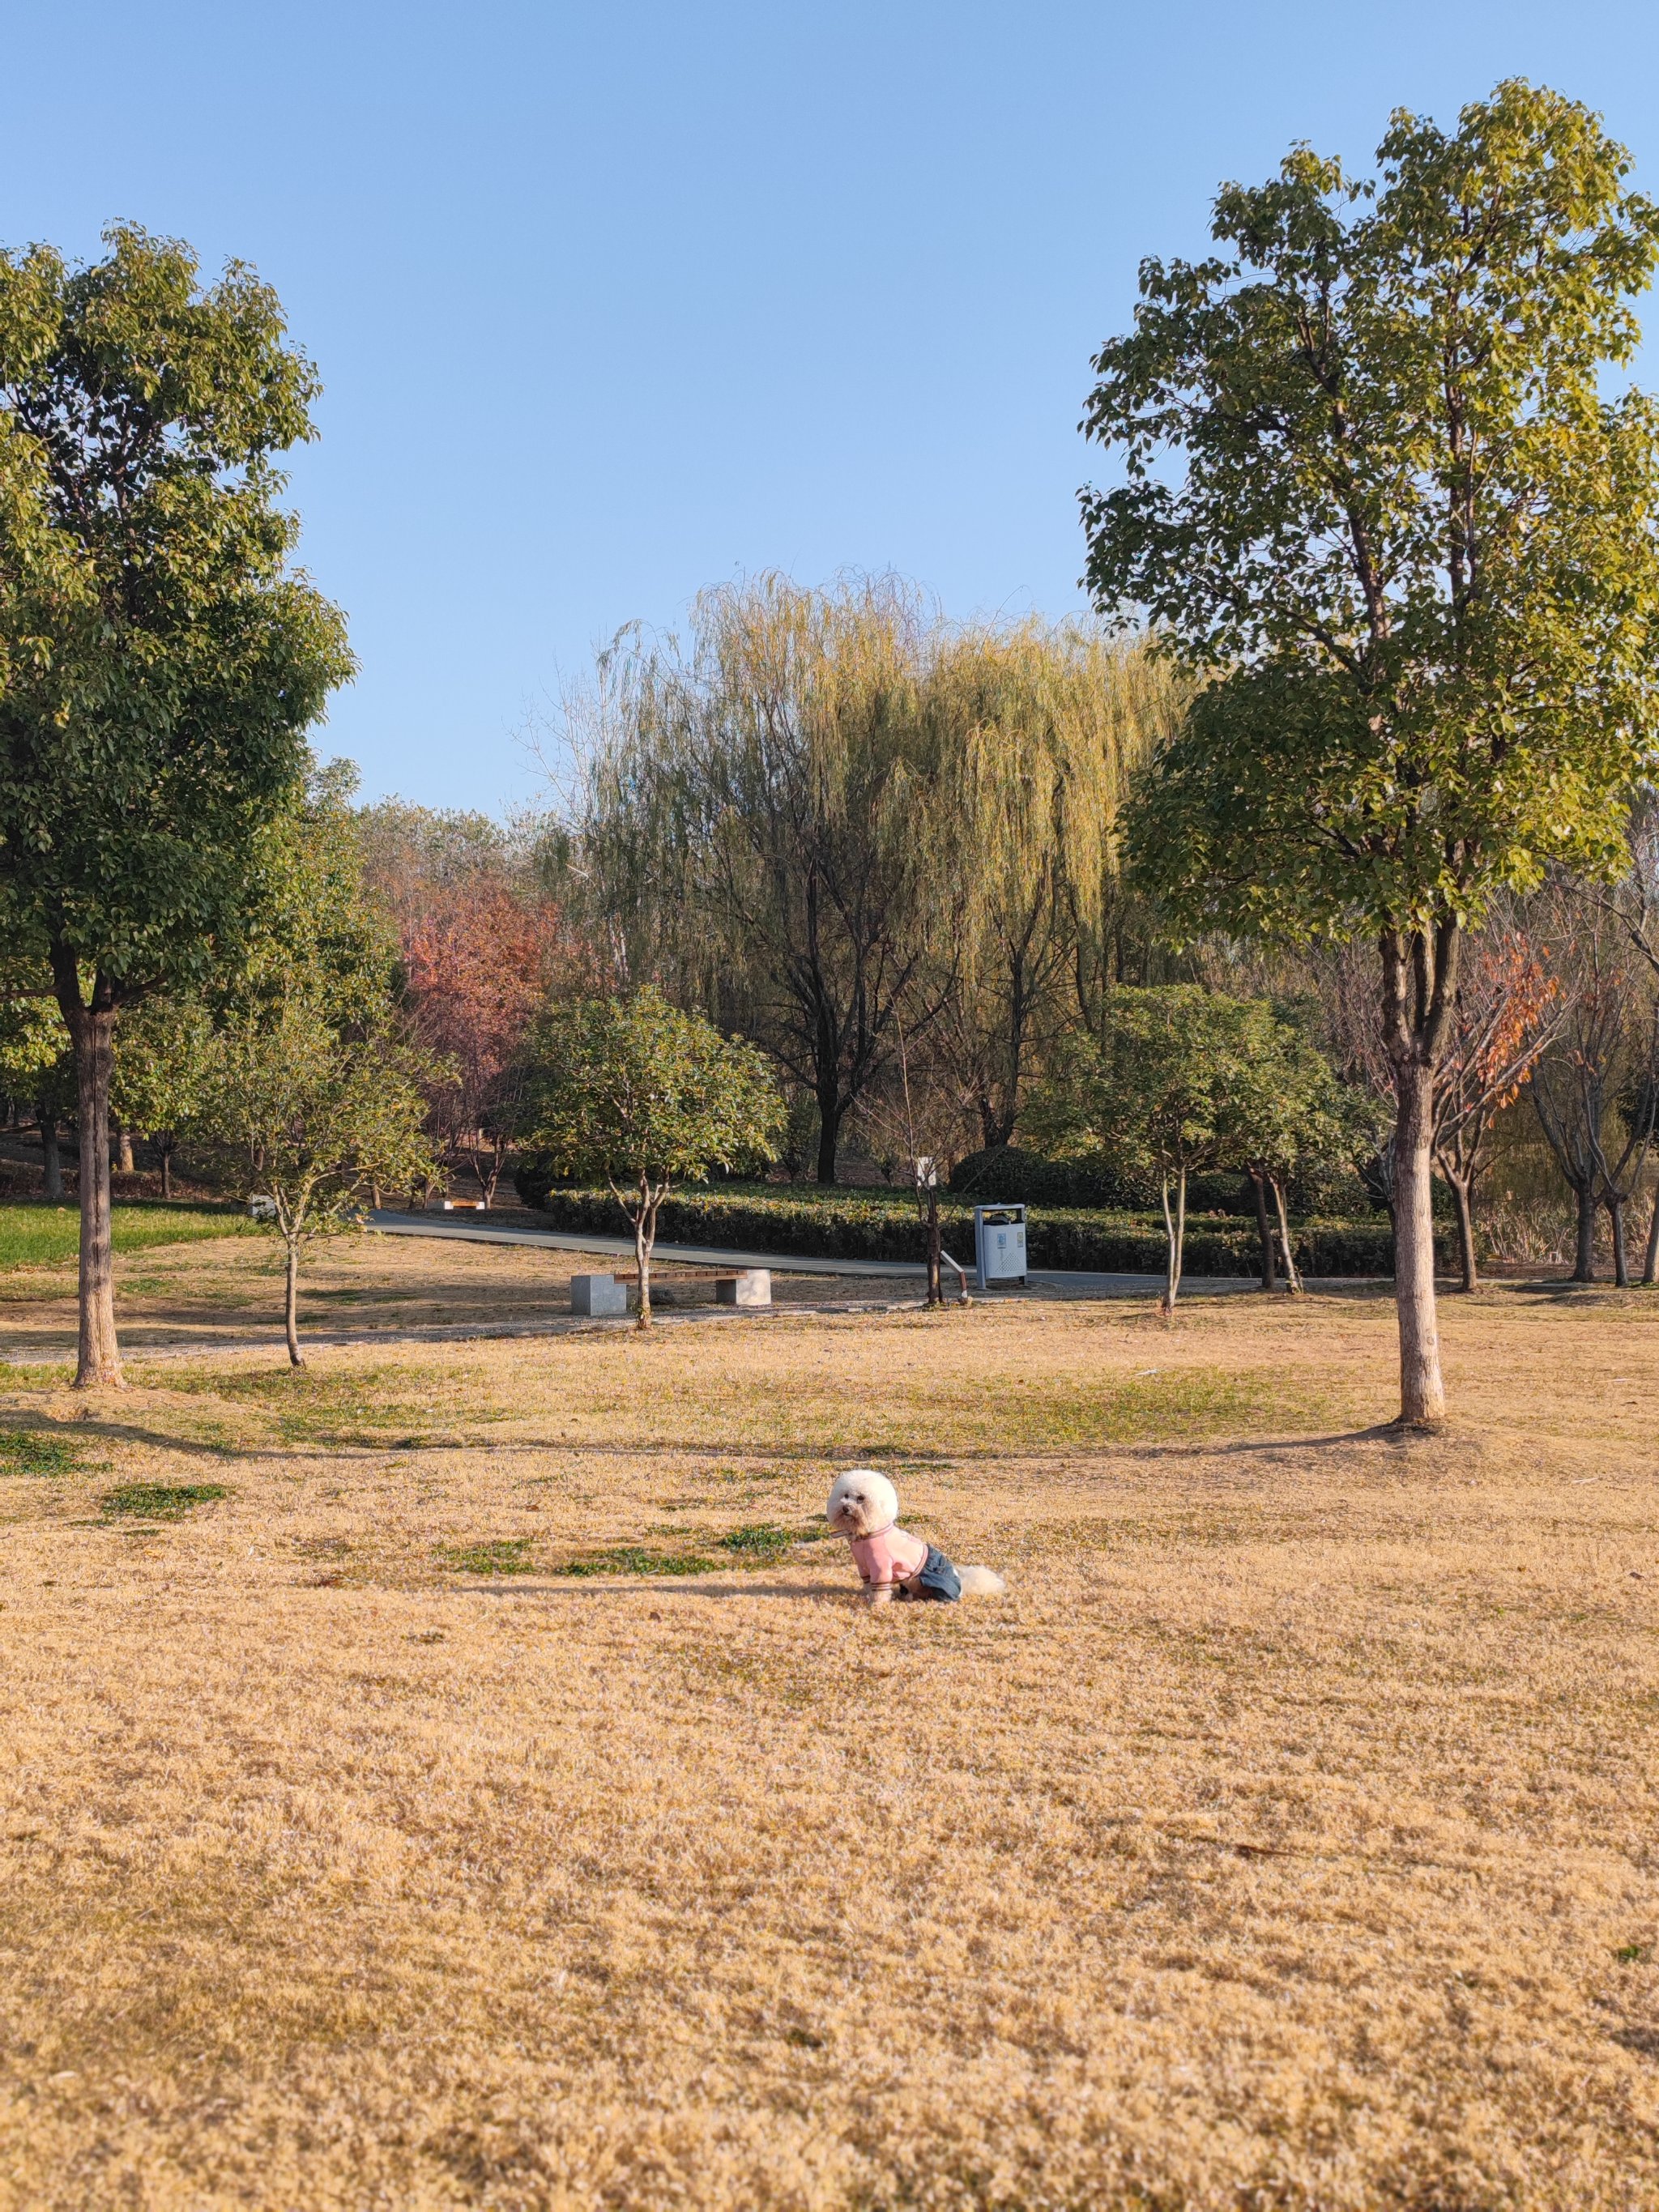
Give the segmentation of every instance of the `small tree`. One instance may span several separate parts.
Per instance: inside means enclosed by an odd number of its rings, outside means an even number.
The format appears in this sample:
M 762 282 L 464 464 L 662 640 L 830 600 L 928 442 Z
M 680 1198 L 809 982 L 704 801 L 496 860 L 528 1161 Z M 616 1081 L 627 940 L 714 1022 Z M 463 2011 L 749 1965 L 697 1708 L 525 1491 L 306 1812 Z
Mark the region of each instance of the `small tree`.
M 1521 1096 L 1560 1018 L 1559 986 L 1533 948 L 1516 931 L 1491 932 L 1475 943 L 1462 968 L 1452 1033 L 1437 1082 L 1434 1111 L 1434 1164 L 1452 1194 L 1458 1226 L 1462 1290 L 1473 1293 L 1479 1280 L 1474 1230 L 1474 1197 L 1476 1183 L 1487 1163 L 1489 1139 L 1498 1115 Z
M 1299 1296 L 1303 1286 L 1290 1231 L 1286 1190 L 1291 1177 L 1311 1168 L 1348 1164 L 1375 1139 L 1361 1096 L 1340 1084 L 1326 1058 L 1295 1025 L 1278 1018 L 1265 1000 L 1245 1001 L 1239 1019 L 1237 1071 L 1224 1108 L 1224 1150 L 1231 1159 L 1243 1162 L 1253 1186 L 1263 1252 L 1263 1288 L 1273 1289 L 1273 1231 L 1266 1217 L 1270 1199 L 1288 1292 Z
M 124 1127 L 146 1133 L 161 1156 L 162 1197 L 172 1197 L 172 1164 L 181 1132 L 198 1117 L 213 1042 L 207 1012 L 201 1003 L 168 996 L 141 1001 L 123 1023 L 118 1038 L 111 1102 Z
M 1119 1167 L 1158 1178 L 1167 1240 L 1166 1280 L 1161 1309 L 1172 1317 L 1182 1279 L 1188 1176 L 1237 1155 L 1237 1136 L 1233 1103 L 1245 1076 L 1244 1046 L 1253 1010 L 1246 1004 L 1193 984 L 1114 991 L 1106 1002 L 1106 1030 L 1101 1043 L 1074 1042 L 1060 1067 L 1033 1096 L 1028 1125 L 1036 1142 L 1060 1157 L 1109 1156 Z
M 204 1129 L 246 1161 L 258 1194 L 269 1199 L 285 1249 L 284 1329 L 291 1365 L 304 1365 L 297 1336 L 297 1285 L 302 1245 L 350 1226 L 364 1194 L 379 1183 L 413 1183 L 433 1171 L 422 1131 L 425 1107 L 422 1085 L 433 1073 L 428 1056 L 406 1044 L 386 1018 L 356 1035 L 344 1034 L 315 995 L 295 992 L 276 1006 L 237 1018 L 217 1041 L 202 1085 L 208 1103 Z
M 1558 879 L 1535 904 L 1539 919 L 1550 931 L 1553 965 L 1562 986 L 1562 1010 L 1548 1048 L 1532 1073 L 1530 1092 L 1540 1126 L 1577 1205 L 1575 1280 L 1593 1280 L 1595 1212 L 1604 1205 L 1610 1215 L 1616 1283 L 1628 1282 L 1625 1211 L 1641 1187 L 1659 1116 L 1659 1007 L 1651 978 L 1605 902 L 1585 887 Z
M 610 1186 L 633 1231 L 639 1279 L 639 1323 L 650 1322 L 649 1269 L 661 1202 L 677 1182 L 702 1179 L 715 1166 L 729 1169 L 772 1160 L 785 1118 L 783 1103 L 767 1063 L 757 1049 L 671 1006 L 654 988 L 646 988 L 625 999 L 586 1000 L 550 1008 L 538 1027 L 533 1050 L 533 1142 L 560 1173 L 603 1180 Z
M 1444 1412 L 1435 1304 L 1431 1198 L 1434 1082 L 1452 1033 L 1462 942 L 1503 889 L 1534 886 L 1551 860 L 1609 877 L 1620 866 L 1628 791 L 1652 759 L 1659 599 L 1659 416 L 1640 392 L 1608 392 L 1604 371 L 1631 361 L 1639 334 L 1632 305 L 1659 258 L 1659 210 L 1626 186 L 1630 161 L 1587 109 L 1550 91 L 1510 82 L 1463 111 L 1455 134 L 1403 112 L 1392 118 L 1373 184 L 1302 147 L 1260 188 L 1224 187 L 1214 207 L 1215 252 L 1198 263 L 1144 263 L 1134 331 L 1102 349 L 1087 428 L 1122 455 L 1126 481 L 1085 501 L 1090 580 L 1102 611 L 1146 617 L 1205 690 L 1149 775 L 1130 836 L 1132 860 L 1179 927 L 1371 940 L 1398 1115 L 1393 1158 L 1402 1422 L 1433 1425 Z

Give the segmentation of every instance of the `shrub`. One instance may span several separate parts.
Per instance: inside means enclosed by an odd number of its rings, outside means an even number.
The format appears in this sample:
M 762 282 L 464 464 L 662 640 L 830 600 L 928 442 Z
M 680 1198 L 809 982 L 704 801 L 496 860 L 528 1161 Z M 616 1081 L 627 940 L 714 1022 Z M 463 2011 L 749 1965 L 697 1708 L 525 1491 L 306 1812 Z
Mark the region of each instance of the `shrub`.
M 910 1194 L 751 1185 L 747 1190 L 696 1187 L 675 1193 L 662 1204 L 659 1229 L 664 1240 L 774 1255 L 917 1262 L 925 1259 L 926 1231 Z M 1166 1246 L 1161 1218 L 1150 1215 L 1045 1206 L 1028 1224 L 1028 1254 L 1033 1268 L 1161 1274 Z M 1312 1274 L 1389 1275 L 1392 1270 L 1392 1233 L 1386 1218 L 1357 1222 L 1312 1221 L 1295 1232 L 1299 1266 Z M 1231 1215 L 1190 1219 L 1185 1271 L 1197 1276 L 1254 1276 L 1259 1269 L 1259 1251 L 1255 1224 Z M 520 1176 L 520 1194 L 544 1210 L 551 1225 L 569 1233 L 614 1236 L 619 1224 L 609 1192 L 558 1188 L 532 1168 Z M 972 1210 L 960 1200 L 940 1206 L 946 1249 L 965 1265 L 971 1261 Z M 1453 1256 L 1447 1243 L 1440 1256 L 1449 1269 Z

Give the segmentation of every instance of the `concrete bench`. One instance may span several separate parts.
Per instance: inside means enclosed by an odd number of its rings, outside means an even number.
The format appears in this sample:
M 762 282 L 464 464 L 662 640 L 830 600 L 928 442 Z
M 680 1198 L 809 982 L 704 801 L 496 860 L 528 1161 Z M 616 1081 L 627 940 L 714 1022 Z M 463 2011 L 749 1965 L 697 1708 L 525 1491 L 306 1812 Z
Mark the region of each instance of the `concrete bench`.
M 768 1308 L 771 1305 L 770 1270 L 762 1268 L 716 1273 L 678 1273 L 663 1278 L 662 1287 L 665 1291 L 691 1282 L 713 1282 L 717 1304 L 747 1309 Z M 587 1317 L 620 1317 L 628 1309 L 628 1286 L 637 1283 L 637 1271 L 629 1270 L 622 1273 L 574 1274 L 571 1279 L 571 1312 Z

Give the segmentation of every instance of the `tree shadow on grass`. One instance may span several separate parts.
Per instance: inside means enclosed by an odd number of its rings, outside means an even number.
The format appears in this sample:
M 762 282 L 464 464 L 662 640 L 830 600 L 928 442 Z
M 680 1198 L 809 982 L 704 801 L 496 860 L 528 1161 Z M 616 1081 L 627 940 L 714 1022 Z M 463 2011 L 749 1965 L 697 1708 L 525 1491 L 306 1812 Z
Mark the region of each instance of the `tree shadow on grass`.
M 671 1582 L 662 1577 L 582 1578 L 581 1586 L 516 1576 L 511 1582 L 459 1582 L 441 1587 L 454 1595 L 485 1595 L 504 1600 L 530 1597 L 589 1601 L 623 1595 L 677 1599 L 698 1598 L 768 1597 L 816 1603 L 855 1603 L 858 1593 L 843 1583 L 787 1584 L 745 1579 L 715 1583 L 693 1577 Z

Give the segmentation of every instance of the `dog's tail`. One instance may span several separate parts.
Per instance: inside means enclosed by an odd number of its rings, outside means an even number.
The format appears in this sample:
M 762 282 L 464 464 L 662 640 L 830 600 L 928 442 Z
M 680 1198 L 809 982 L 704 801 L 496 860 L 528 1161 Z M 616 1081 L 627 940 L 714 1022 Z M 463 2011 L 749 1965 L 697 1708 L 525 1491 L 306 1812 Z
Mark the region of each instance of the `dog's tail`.
M 993 1570 L 982 1565 L 970 1565 L 959 1568 L 958 1572 L 962 1597 L 1000 1596 L 1006 1595 L 1006 1584 L 1003 1578 Z

